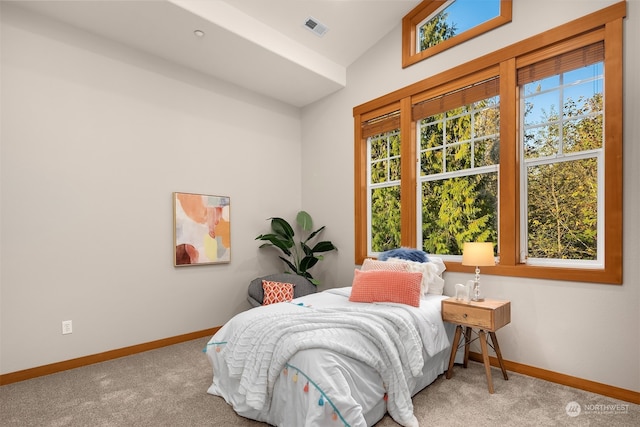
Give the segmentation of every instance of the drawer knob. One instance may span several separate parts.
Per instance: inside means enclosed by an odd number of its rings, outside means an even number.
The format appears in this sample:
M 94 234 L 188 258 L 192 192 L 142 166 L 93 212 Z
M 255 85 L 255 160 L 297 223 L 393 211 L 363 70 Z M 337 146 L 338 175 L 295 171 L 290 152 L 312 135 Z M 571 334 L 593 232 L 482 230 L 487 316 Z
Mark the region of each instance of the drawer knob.
M 463 319 L 464 317 L 466 319 L 468 316 L 465 312 L 463 315 Z

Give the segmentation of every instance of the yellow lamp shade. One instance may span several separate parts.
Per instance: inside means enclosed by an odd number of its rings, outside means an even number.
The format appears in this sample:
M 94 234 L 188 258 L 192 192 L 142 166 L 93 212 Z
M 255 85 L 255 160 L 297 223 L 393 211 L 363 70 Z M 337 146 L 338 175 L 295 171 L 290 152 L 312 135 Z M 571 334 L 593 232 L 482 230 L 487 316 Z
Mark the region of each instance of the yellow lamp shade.
M 463 245 L 462 265 L 469 266 L 495 266 L 495 259 L 493 249 L 493 243 L 489 242 L 465 242 Z

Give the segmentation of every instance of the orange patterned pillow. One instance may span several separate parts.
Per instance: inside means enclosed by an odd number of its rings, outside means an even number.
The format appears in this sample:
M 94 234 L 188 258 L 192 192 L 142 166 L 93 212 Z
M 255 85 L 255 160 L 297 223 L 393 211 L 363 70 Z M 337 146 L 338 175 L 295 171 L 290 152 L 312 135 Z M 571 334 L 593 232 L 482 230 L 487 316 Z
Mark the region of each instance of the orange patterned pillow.
M 292 300 L 294 295 L 294 285 L 290 283 L 285 283 L 273 281 L 263 280 L 262 284 L 264 292 L 263 305 L 266 305 L 281 302 L 287 302 Z
M 390 302 L 406 304 L 416 307 L 420 307 L 422 273 L 416 272 L 409 272 L 382 270 L 363 271 L 356 269 L 354 272 L 354 278 L 351 293 L 349 300 L 355 302 Z

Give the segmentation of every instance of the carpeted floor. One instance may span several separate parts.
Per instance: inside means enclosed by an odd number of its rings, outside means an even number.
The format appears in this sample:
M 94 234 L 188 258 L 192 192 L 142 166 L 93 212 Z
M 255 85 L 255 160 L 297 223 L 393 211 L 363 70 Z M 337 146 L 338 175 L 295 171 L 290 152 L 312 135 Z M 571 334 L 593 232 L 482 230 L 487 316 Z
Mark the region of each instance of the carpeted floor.
M 212 377 L 211 368 L 202 350 L 209 339 L 204 338 L 123 358 L 0 387 L 0 426 L 7 426 L 229 426 L 265 426 L 265 424 L 239 417 L 223 399 L 206 393 Z M 493 371 L 495 394 L 488 394 L 483 365 L 471 361 L 469 368 L 454 367 L 454 377 L 448 381 L 442 376 L 413 398 L 415 413 L 422 426 L 640 426 L 640 406 L 509 372 L 509 380 L 504 382 L 498 369 Z M 376 427 L 398 426 L 387 415 Z

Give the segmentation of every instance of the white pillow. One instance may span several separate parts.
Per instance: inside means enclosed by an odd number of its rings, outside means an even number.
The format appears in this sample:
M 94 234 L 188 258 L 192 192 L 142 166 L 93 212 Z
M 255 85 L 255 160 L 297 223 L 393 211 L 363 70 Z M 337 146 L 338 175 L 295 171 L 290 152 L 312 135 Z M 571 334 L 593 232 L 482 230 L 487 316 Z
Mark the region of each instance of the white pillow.
M 403 263 L 407 265 L 410 271 L 415 272 L 421 272 L 423 275 L 421 287 L 423 295 L 430 294 L 442 295 L 444 291 L 444 281 L 441 275 L 445 271 L 446 267 L 441 258 L 429 256 L 429 261 L 424 263 L 396 258 L 389 258 L 387 261 Z

